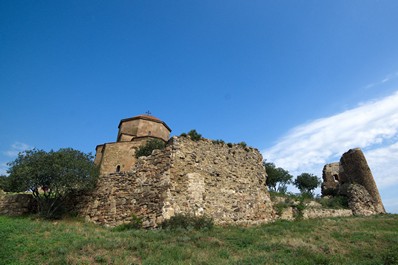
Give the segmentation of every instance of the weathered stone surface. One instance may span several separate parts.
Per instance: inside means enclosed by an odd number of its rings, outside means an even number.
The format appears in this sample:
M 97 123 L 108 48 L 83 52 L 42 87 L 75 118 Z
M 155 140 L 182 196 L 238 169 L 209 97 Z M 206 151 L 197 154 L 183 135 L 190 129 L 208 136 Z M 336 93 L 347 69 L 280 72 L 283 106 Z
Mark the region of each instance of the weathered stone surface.
M 322 196 L 335 195 L 340 195 L 347 196 L 349 200 L 349 204 L 354 214 L 365 214 L 363 215 L 386 213 L 374 179 L 363 152 L 359 148 L 351 149 L 342 155 L 339 163 L 326 164 L 323 170 Z M 370 202 L 374 208 L 367 206 Z M 356 184 L 355 188 L 352 187 L 352 184 Z M 363 188 L 356 187 L 358 185 Z M 352 207 L 359 207 L 358 209 Z M 367 195 L 363 192 L 366 191 Z
M 36 203 L 31 194 L 9 194 L 4 192 L 0 190 L 0 214 L 2 215 L 17 216 L 30 213 L 36 209 Z
M 339 177 L 340 171 L 340 163 L 336 162 L 337 163 L 331 163 L 324 166 L 322 174 L 323 182 L 321 187 L 321 191 L 324 196 L 331 195 L 335 195 L 338 193 L 339 187 L 339 183 L 340 175 Z
M 342 174 L 346 180 L 350 183 L 362 185 L 370 195 L 373 201 L 376 213 L 384 213 L 386 212 L 384 207 L 377 187 L 370 169 L 368 165 L 365 157 L 362 151 L 358 148 L 352 149 L 345 153 L 343 155 L 340 161 L 343 170 Z
M 321 204 L 313 200 L 304 202 L 304 210 L 302 210 L 302 218 L 305 219 L 321 218 L 338 217 L 344 217 L 354 215 L 350 209 L 332 209 L 324 208 Z M 280 209 L 278 213 L 276 210 L 276 219 L 287 220 L 294 220 L 300 216 L 300 213 L 298 209 L 300 202 L 299 200 L 293 200 L 288 197 L 279 196 L 272 198 L 274 209 Z M 277 205 L 282 204 L 282 210 L 280 206 Z
M 323 209 L 318 207 L 314 208 L 310 208 L 303 209 L 303 218 L 306 219 L 320 218 L 339 217 L 343 217 L 352 216 L 353 214 L 352 210 L 348 209 Z
M 138 159 L 131 172 L 107 174 L 100 177 L 97 190 L 86 198 L 85 206 L 79 207 L 88 220 L 97 223 L 113 226 L 129 221 L 132 214 L 143 217 L 145 227 L 156 227 L 164 220 L 178 213 L 211 216 L 217 224 L 254 224 L 267 222 L 273 220 L 274 214 L 270 198 L 265 186 L 265 172 L 262 162 L 262 157 L 258 150 L 237 145 L 230 147 L 225 144 L 217 144 L 205 139 L 195 142 L 186 137 L 173 137 L 164 150 L 154 151 L 151 156 Z
M 357 184 L 351 184 L 348 186 L 347 193 L 349 201 L 349 206 L 352 210 L 354 215 L 362 215 L 366 216 L 373 215 L 379 213 L 375 207 L 375 204 L 373 198 L 365 188 L 364 186 Z

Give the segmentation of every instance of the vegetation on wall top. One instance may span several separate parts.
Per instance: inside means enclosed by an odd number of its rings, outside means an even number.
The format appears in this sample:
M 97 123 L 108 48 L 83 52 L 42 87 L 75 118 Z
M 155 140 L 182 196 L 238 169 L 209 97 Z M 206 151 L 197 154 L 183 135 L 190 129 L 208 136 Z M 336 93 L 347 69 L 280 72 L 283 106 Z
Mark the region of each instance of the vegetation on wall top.
M 145 144 L 141 146 L 137 149 L 135 154 L 136 158 L 138 158 L 142 156 L 148 156 L 152 154 L 153 150 L 157 150 L 155 149 L 161 150 L 165 148 L 165 144 L 162 140 L 158 139 L 150 139 Z

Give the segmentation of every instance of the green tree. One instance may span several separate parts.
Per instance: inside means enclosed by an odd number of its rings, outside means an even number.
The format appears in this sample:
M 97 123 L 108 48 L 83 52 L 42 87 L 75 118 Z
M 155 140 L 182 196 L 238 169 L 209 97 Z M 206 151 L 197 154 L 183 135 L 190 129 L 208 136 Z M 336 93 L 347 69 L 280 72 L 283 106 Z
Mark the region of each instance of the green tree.
M 21 152 L 15 160 L 9 164 L 9 187 L 11 191 L 19 192 L 22 191 L 31 191 L 34 198 L 37 202 L 38 206 L 38 211 L 44 218 L 56 218 L 60 216 L 67 200 L 68 196 L 76 192 L 92 189 L 95 185 L 99 174 L 98 168 L 93 164 L 93 156 L 70 148 L 60 149 L 61 150 L 47 152 L 35 149 Z
M 0 175 L 0 190 L 7 191 L 8 191 L 8 177 L 4 175 Z
M 315 195 L 313 193 L 314 189 L 315 189 L 321 184 L 321 180 L 316 176 L 312 174 L 308 173 L 302 173 L 294 180 L 293 184 L 299 189 L 302 194 L 306 194 L 311 196 Z
M 143 156 L 147 156 L 151 155 L 153 150 L 157 149 L 161 150 L 165 148 L 165 144 L 162 140 L 158 139 L 150 139 L 143 145 L 138 148 L 135 154 L 136 158 Z
M 287 189 L 287 185 L 290 184 L 293 177 L 294 176 L 290 175 L 288 171 L 280 167 L 276 167 L 274 163 L 263 161 L 264 165 L 266 169 L 267 175 L 266 184 L 271 191 L 277 191 L 281 193 L 285 193 Z

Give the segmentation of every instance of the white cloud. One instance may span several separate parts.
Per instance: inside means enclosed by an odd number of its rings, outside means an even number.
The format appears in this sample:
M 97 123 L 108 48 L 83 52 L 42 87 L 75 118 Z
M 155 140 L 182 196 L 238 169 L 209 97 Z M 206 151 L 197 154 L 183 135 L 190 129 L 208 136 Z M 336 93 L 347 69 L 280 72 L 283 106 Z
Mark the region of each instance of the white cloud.
M 8 168 L 7 163 L 0 163 L 0 175 L 7 175 L 7 170 Z
M 391 198 L 387 199 L 383 199 L 383 203 L 388 212 L 393 213 L 398 213 L 398 200 L 395 198 Z
M 7 156 L 13 158 L 17 156 L 19 152 L 20 152 L 31 149 L 33 148 L 27 144 L 19 142 L 15 142 L 15 143 L 11 145 L 10 149 L 4 152 L 3 153 Z
M 387 187 L 390 185 L 397 184 L 398 182 L 398 141 L 388 146 L 373 149 L 365 152 L 365 155 L 370 166 L 373 174 L 375 177 L 376 181 L 380 187 Z
M 348 110 L 330 117 L 319 119 L 297 127 L 292 130 L 275 145 L 263 152 L 264 158 L 274 163 L 278 166 L 285 168 L 295 175 L 305 172 L 313 173 L 319 176 L 321 175 L 323 165 L 329 162 L 338 161 L 341 155 L 349 149 L 357 147 L 363 148 L 366 156 L 379 186 L 398 184 L 398 177 L 393 176 L 398 170 L 398 92 L 395 93 L 385 98 L 363 104 L 353 109 Z
M 29 145 L 21 142 L 14 142 L 7 151 L 2 152 L 3 154 L 4 155 L 9 158 L 9 159 L 6 160 L 14 159 L 16 156 L 17 158 L 18 153 L 23 151 L 33 149 L 31 148 L 34 148 Z M 6 162 L 1 161 L 0 164 L 0 175 L 6 175 L 8 167 Z

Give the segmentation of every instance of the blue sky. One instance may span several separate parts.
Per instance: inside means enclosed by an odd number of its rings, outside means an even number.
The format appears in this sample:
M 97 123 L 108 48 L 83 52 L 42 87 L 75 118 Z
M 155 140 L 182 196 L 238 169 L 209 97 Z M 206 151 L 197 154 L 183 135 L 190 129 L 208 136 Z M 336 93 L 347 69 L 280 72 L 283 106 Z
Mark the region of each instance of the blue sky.
M 6 163 L 13 160 L 18 151 L 34 147 L 47 150 L 70 147 L 87 152 L 94 152 L 96 144 L 115 141 L 119 120 L 149 111 L 166 122 L 175 136 L 194 128 L 207 138 L 236 142 L 244 141 L 262 151 L 265 158 L 295 174 L 310 172 L 320 176 L 323 164 L 338 160 L 342 153 L 353 147 L 362 147 L 374 174 L 387 210 L 398 213 L 398 47 L 398 1 L 201 1 L 4 1 L 0 2 L 0 153 L 0 173 L 5 173 Z

